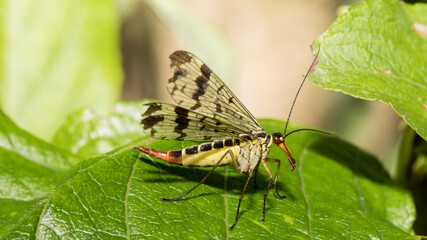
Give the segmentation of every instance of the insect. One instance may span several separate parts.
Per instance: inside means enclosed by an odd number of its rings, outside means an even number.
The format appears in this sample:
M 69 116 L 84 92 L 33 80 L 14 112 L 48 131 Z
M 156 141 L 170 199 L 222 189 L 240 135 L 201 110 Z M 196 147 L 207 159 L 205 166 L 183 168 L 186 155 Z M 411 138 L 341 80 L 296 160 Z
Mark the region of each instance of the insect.
M 230 229 L 234 228 L 238 220 L 240 205 L 251 178 L 255 177 L 261 163 L 270 177 L 264 196 L 262 222 L 264 222 L 265 214 L 266 200 L 269 189 L 273 185 L 278 198 L 284 198 L 279 193 L 277 187 L 277 181 L 280 165 L 280 160 L 267 157 L 270 149 L 274 144 L 283 150 L 286 155 L 292 171 L 296 166 L 296 162 L 285 142 L 285 138 L 296 131 L 307 130 L 322 132 L 314 129 L 299 129 L 286 134 L 286 130 L 295 100 L 306 78 L 305 77 L 298 91 L 289 114 L 284 133 L 277 132 L 270 135 L 262 127 L 255 118 L 215 73 L 203 62 L 191 53 L 184 51 L 176 51 L 170 55 L 172 76 L 169 80 L 167 87 L 171 96 L 178 105 L 157 102 L 145 104 L 146 109 L 142 114 L 141 122 L 144 132 L 154 138 L 180 140 L 189 140 L 205 142 L 199 145 L 193 146 L 178 150 L 166 151 L 155 150 L 143 147 L 135 147 L 141 152 L 172 164 L 187 166 L 200 166 L 204 167 L 213 166 L 207 175 L 196 185 L 178 197 L 168 199 L 163 197 L 163 201 L 175 201 L 185 196 L 204 182 L 218 166 L 223 165 L 233 164 L 236 171 L 240 173 L 249 173 L 240 197 L 234 222 Z M 273 162 L 278 165 L 274 176 L 265 162 Z M 314 60 L 309 70 L 314 66 Z

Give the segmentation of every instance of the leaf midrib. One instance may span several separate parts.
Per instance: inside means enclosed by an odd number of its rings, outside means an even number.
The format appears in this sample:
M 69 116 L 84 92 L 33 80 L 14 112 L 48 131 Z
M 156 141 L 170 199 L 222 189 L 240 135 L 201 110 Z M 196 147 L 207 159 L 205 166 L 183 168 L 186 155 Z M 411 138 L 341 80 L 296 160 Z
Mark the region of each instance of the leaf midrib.
M 358 72 L 362 73 L 367 74 L 383 77 L 388 77 L 393 78 L 400 81 L 404 81 L 414 86 L 414 87 L 421 88 L 425 90 L 427 90 L 427 85 L 423 85 L 422 83 L 416 82 L 406 77 L 399 76 L 392 74 L 388 74 L 378 71 L 380 72 L 374 72 L 371 70 L 364 70 L 352 68 L 344 68 L 334 65 L 332 66 L 322 66 L 322 69 L 335 70 L 345 71 L 350 72 Z
M 125 208 L 125 218 L 126 234 L 126 238 L 129 239 L 130 239 L 129 218 L 128 207 L 129 207 L 128 202 L 128 200 L 129 192 L 132 180 L 135 173 L 135 169 L 136 169 L 138 164 L 140 161 L 139 159 L 142 154 L 143 153 L 139 153 L 137 158 L 135 159 L 135 163 L 133 164 L 131 173 L 129 177 L 125 194 L 124 206 Z
M 297 171 L 300 182 L 300 189 L 304 199 L 307 211 L 308 223 L 308 234 L 311 240 L 313 240 L 312 231 L 311 220 L 311 216 L 310 205 L 307 197 L 305 191 L 304 186 L 305 188 L 304 180 L 302 174 L 304 158 L 304 156 L 307 152 L 308 147 L 311 145 L 315 138 L 313 138 L 307 142 L 304 147 L 300 155 L 299 159 L 299 166 L 297 167 Z

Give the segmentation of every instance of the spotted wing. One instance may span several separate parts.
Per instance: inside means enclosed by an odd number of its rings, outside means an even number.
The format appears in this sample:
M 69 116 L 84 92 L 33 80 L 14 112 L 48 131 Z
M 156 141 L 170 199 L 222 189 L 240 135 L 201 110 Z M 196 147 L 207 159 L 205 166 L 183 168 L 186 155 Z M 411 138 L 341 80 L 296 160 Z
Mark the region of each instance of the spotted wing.
M 171 96 L 178 105 L 216 120 L 221 123 L 232 126 L 237 129 L 239 129 L 246 134 L 250 135 L 255 131 L 263 130 L 255 118 L 216 74 L 212 72 L 210 68 L 194 55 L 185 51 L 177 51 L 170 55 L 171 65 L 170 65 L 173 76 L 169 79 L 168 88 Z
M 142 116 L 141 124 L 145 133 L 155 138 L 162 139 L 188 140 L 201 141 L 208 141 L 228 137 L 237 137 L 241 134 L 245 133 L 240 129 L 211 117 L 204 115 L 200 113 L 167 103 L 160 103 L 156 102 L 152 103 L 144 104 L 145 110 Z

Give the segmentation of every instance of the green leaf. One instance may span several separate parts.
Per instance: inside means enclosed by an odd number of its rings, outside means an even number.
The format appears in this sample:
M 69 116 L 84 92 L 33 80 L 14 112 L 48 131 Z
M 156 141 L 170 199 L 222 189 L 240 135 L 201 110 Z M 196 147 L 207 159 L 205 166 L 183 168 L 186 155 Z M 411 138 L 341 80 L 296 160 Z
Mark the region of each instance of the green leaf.
M 62 1 L 50 0 L 46 1 L 28 0 L 4 0 L 0 3 L 2 10 L 0 32 L 0 50 L 1 55 L 0 68 L 0 104 L 4 111 L 21 127 L 43 139 L 49 139 L 55 130 L 63 121 L 68 113 L 84 106 L 91 105 L 104 114 L 108 112 L 115 101 L 119 98 L 121 82 L 121 65 L 118 45 L 119 27 L 119 14 L 116 1 L 111 0 L 79 1 Z
M 112 150 L 119 147 L 133 139 L 138 138 L 142 136 L 141 129 L 139 125 L 142 108 L 143 103 L 150 102 L 148 100 L 137 102 L 120 102 L 115 104 L 112 113 L 109 117 L 104 117 L 99 115 L 91 108 L 86 108 L 72 113 L 67 117 L 65 122 L 60 126 L 53 136 L 52 141 L 57 146 L 67 150 L 84 158 L 92 157 Z
M 349 9 L 348 13 L 342 14 L 338 19 L 315 43 L 316 49 L 320 45 L 321 49 L 316 70 L 310 76 L 314 83 L 324 88 L 342 92 L 360 98 L 368 100 L 377 100 L 389 105 L 414 129 L 425 139 L 427 139 L 427 81 L 427 37 L 426 33 L 427 19 L 427 4 L 419 4 L 411 5 L 395 0 L 369 0 L 363 4 L 357 5 Z
M 163 150 L 177 149 L 194 144 L 187 142 L 156 140 L 143 138 L 109 153 L 83 161 L 76 165 L 51 194 L 40 200 L 29 203 L 34 208 L 30 209 L 23 203 L 14 208 L 14 219 L 15 225 L 1 228 L 0 234 L 7 238 L 19 236 L 43 238 L 135 238 L 203 238 L 264 238 L 283 239 L 308 238 L 328 239 L 337 238 L 346 239 L 381 238 L 416 239 L 409 234 L 414 218 L 414 207 L 409 193 L 393 184 L 376 159 L 339 139 L 309 132 L 302 132 L 288 137 L 288 145 L 297 160 L 297 167 L 292 173 L 287 166 L 284 153 L 273 145 L 269 157 L 283 159 L 279 179 L 279 190 L 288 197 L 279 200 L 272 189 L 268 197 L 265 222 L 260 224 L 264 193 L 269 177 L 261 167 L 258 173 L 256 190 L 251 183 L 241 205 L 241 214 L 234 230 L 228 230 L 234 219 L 237 205 L 246 177 L 235 172 L 232 166 L 218 168 L 205 182 L 181 201 L 173 202 L 161 202 L 162 197 L 176 197 L 192 187 L 206 175 L 210 168 L 192 168 L 173 165 L 146 156 L 131 148 L 141 145 Z M 261 124 L 270 132 L 283 130 L 285 122 L 265 119 Z M 0 213 L 1 221 L 5 221 L 5 211 Z M 268 163 L 273 172 L 276 168 L 275 164 Z
M 36 225 L 46 198 L 65 176 L 72 165 L 80 161 L 80 159 L 64 150 L 60 150 L 49 144 L 39 139 L 18 128 L 0 109 L 0 220 L 0 236 L 5 234 L 11 237 L 25 237 L 36 231 Z M 15 233 L 14 229 L 19 226 L 20 231 Z
M 0 151 L 4 154 L 13 156 L 13 158 L 19 158 L 23 160 L 28 160 L 42 168 L 48 169 L 59 172 L 66 172 L 69 168 L 80 160 L 66 151 L 57 149 L 49 143 L 43 141 L 35 137 L 23 130 L 17 127 L 0 109 Z M 3 156 L 1 157 L 2 163 L 9 158 Z M 10 161 L 10 164 L 14 164 L 15 161 Z

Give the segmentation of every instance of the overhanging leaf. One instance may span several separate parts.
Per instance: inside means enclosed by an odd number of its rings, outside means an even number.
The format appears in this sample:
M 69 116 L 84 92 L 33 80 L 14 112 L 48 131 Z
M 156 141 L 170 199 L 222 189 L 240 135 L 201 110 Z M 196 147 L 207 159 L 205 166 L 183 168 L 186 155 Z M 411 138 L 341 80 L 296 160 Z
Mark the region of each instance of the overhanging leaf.
M 427 81 L 427 29 L 427 4 L 419 4 L 411 5 L 395 0 L 369 0 L 364 4 L 357 5 L 349 9 L 348 13 L 342 14 L 338 19 L 315 43 L 316 48 L 321 45 L 319 61 L 314 72 L 310 76 L 314 83 L 324 88 L 346 93 L 356 97 L 368 100 L 378 100 L 391 106 L 401 117 L 425 139 L 427 139 Z
M 140 140 L 108 154 L 83 161 L 75 167 L 43 204 L 36 231 L 28 235 L 43 238 L 61 237 L 66 238 L 107 238 L 118 237 L 139 239 L 148 237 L 159 238 L 199 238 L 203 237 L 220 238 L 230 237 L 235 238 L 310 238 L 329 239 L 334 238 L 357 239 L 368 238 L 388 239 L 392 238 L 407 239 L 416 239 L 408 234 L 414 218 L 414 207 L 410 196 L 407 191 L 393 185 L 389 178 L 376 159 L 338 139 L 311 133 L 299 133 L 288 138 L 288 143 L 297 161 L 297 169 L 292 173 L 284 161 L 279 178 L 280 188 L 287 198 L 278 199 L 271 190 L 267 203 L 266 223 L 260 223 L 262 210 L 263 195 L 268 178 L 266 172 L 260 169 L 258 177 L 258 189 L 250 185 L 243 201 L 241 215 L 235 229 L 231 231 L 227 230 L 233 222 L 238 201 L 246 176 L 235 173 L 232 167 L 220 168 L 201 186 L 181 201 L 173 202 L 161 202 L 160 197 L 176 197 L 195 184 L 210 170 L 205 168 L 189 168 L 166 164 L 161 161 L 149 158 L 132 149 L 136 145 L 145 145 L 164 150 L 177 149 L 189 144 L 175 141 L 155 141 L 151 139 Z M 285 122 L 267 120 L 260 123 L 269 131 L 282 130 Z M 284 159 L 284 155 L 278 148 L 273 147 L 269 157 Z M 6 237 L 19 233 L 27 225 L 21 224 L 8 231 Z M 275 169 L 276 165 L 270 165 L 271 169 Z

